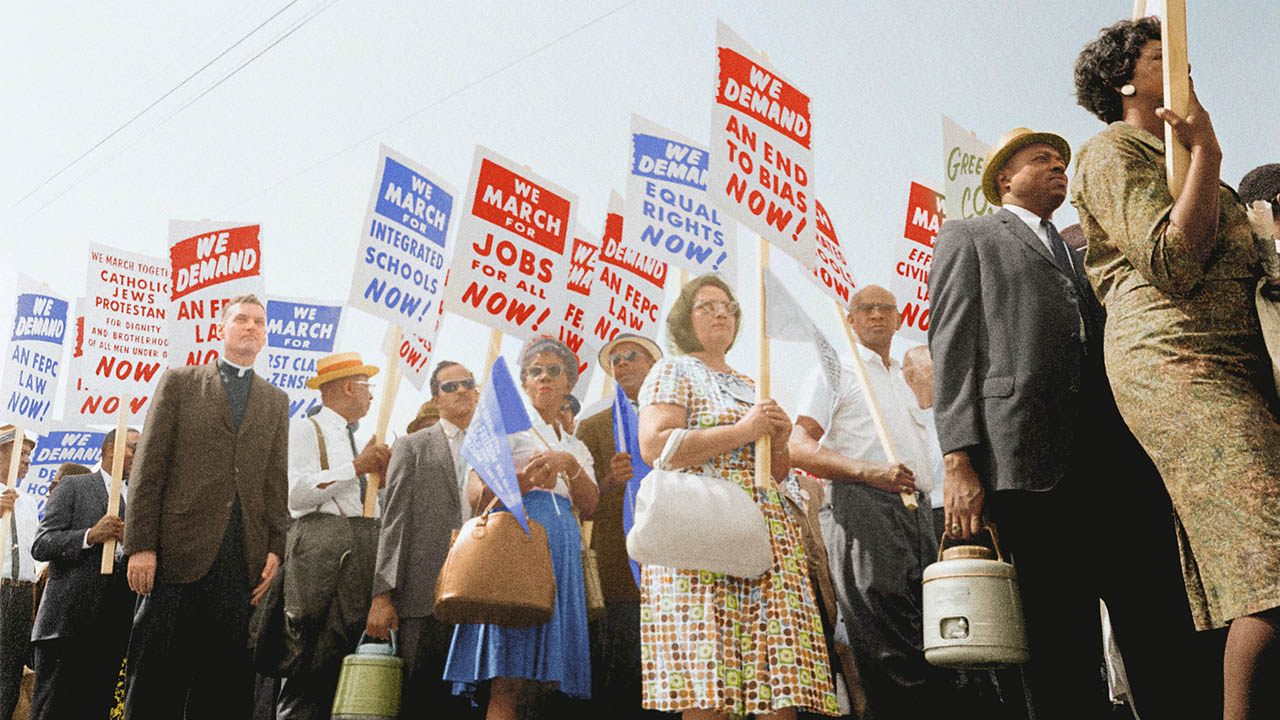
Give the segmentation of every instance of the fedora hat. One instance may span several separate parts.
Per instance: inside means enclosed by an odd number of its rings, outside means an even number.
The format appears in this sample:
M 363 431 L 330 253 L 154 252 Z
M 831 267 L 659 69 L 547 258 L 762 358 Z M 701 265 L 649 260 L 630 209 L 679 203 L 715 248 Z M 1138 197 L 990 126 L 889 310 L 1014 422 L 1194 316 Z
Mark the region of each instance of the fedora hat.
M 331 354 L 317 361 L 316 368 L 317 375 L 307 381 L 306 386 L 311 389 L 318 389 L 324 384 L 334 380 L 356 375 L 371 377 L 380 371 L 377 367 L 363 364 L 359 353 L 355 352 Z
M 1007 131 L 993 147 L 985 162 L 981 181 L 983 193 L 988 202 L 996 206 L 1002 205 L 996 178 L 1010 158 L 1021 149 L 1032 144 L 1042 143 L 1050 145 L 1061 154 L 1064 164 L 1070 164 L 1071 150 L 1067 141 L 1060 136 L 1052 133 L 1034 132 L 1024 126 Z
M 638 334 L 626 333 L 620 333 L 602 347 L 598 357 L 600 366 L 608 376 L 612 378 L 612 363 L 608 360 L 614 349 L 618 344 L 626 342 L 634 343 L 644 348 L 655 362 L 663 357 L 663 353 L 657 343 Z

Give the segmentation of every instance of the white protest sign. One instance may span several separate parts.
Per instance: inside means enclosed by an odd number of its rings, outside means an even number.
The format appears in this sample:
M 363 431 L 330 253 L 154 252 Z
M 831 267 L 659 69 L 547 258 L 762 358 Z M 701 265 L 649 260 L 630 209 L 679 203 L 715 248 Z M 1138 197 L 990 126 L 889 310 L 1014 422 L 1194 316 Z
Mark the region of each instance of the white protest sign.
M 946 216 L 955 219 L 966 219 L 993 213 L 996 208 L 988 203 L 983 193 L 981 181 L 985 160 L 990 150 L 989 146 L 943 114 L 942 118 L 943 138 L 943 157 L 945 170 L 943 192 L 946 198 Z
M 0 422 L 22 427 L 32 439 L 55 419 L 50 412 L 56 392 L 63 354 L 63 342 L 67 335 L 70 315 L 68 301 L 55 293 L 47 286 L 18 272 L 16 279 L 16 293 L 13 324 L 0 387 Z
M 266 298 L 267 342 L 256 363 L 261 376 L 288 395 L 290 419 L 303 418 L 312 407 L 321 404 L 319 391 L 306 388 L 306 382 L 315 376 L 317 360 L 335 352 L 334 344 L 342 317 L 343 306 L 310 299 L 277 297 Z
M 912 181 L 910 188 L 904 237 L 896 243 L 894 254 L 894 272 L 890 287 L 899 305 L 901 316 L 900 335 L 926 343 L 930 319 L 928 279 L 932 261 L 934 241 L 945 216 L 943 196 L 935 191 Z
M 709 200 L 707 189 L 710 159 L 707 149 L 680 135 L 633 113 L 631 121 L 631 161 L 627 184 L 622 243 L 658 260 L 698 275 L 711 272 L 718 273 L 732 285 L 736 282 L 737 256 L 737 222 Z
M 443 314 L 444 302 L 436 303 L 434 327 L 429 337 L 410 332 L 401 332 L 399 348 L 386 348 L 387 344 L 393 339 L 390 325 L 384 340 L 384 351 L 391 349 L 383 355 L 396 354 L 398 363 L 402 377 L 407 378 L 415 388 L 421 391 L 428 380 L 432 369 L 430 363 Z M 446 285 L 448 275 L 446 271 Z
M 601 293 L 598 278 L 600 271 L 600 243 L 579 225 L 575 229 L 570 258 L 570 267 L 565 288 L 563 309 L 555 335 L 578 356 L 579 385 L 584 388 L 589 384 L 600 349 L 603 344 L 593 339 L 589 332 L 602 318 L 608 306 L 608 298 Z
M 75 418 L 85 422 L 114 422 L 120 394 L 130 396 L 130 417 L 139 422 L 145 415 L 147 404 L 168 361 L 169 337 L 167 315 L 171 295 L 170 266 L 163 259 L 126 251 L 91 242 L 89 255 L 85 309 L 82 342 L 77 343 L 77 360 L 67 388 L 74 405 L 68 405 L 67 419 Z
M 607 303 L 604 313 L 591 329 L 592 340 L 602 347 L 620 332 L 639 334 L 656 342 L 662 317 L 661 311 L 669 265 L 622 242 L 627 231 L 623 213 L 623 201 L 615 192 L 611 194 L 602 245 L 600 274 L 592 293 Z
M 847 308 L 851 296 L 856 284 L 849 264 L 839 242 L 832 222 L 823 205 L 815 199 L 815 228 L 816 232 L 815 255 L 812 273 L 818 287 L 839 303 L 842 308 Z
M 723 22 L 717 22 L 718 83 L 712 113 L 709 194 L 712 199 L 751 230 L 811 269 L 814 261 L 814 211 L 812 185 L 813 152 L 810 145 L 811 133 L 810 98 L 781 77 L 776 69 Z
M 553 330 L 564 307 L 563 296 L 569 270 L 570 232 L 576 223 L 577 196 L 490 150 L 478 145 L 463 207 L 445 300 L 451 313 L 467 317 L 496 330 L 523 339 Z
M 222 351 L 221 324 L 223 307 L 227 299 L 239 295 L 253 293 L 261 297 L 264 289 L 261 268 L 260 226 L 231 222 L 189 221 L 171 220 L 169 227 L 172 295 L 167 315 L 169 323 L 169 366 L 176 367 L 206 364 L 216 359 Z
M 32 453 L 28 473 L 18 484 L 17 489 L 36 497 L 39 516 L 43 517 L 52 479 L 61 465 L 67 462 L 77 463 L 91 468 L 101 461 L 101 444 L 107 433 L 80 429 L 70 429 L 60 424 L 61 429 L 48 431 L 39 438 Z
M 434 338 L 447 268 L 447 237 L 457 191 L 434 174 L 386 146 L 381 146 L 376 179 L 367 209 L 349 295 L 349 304 L 401 327 L 405 334 L 417 334 L 430 340 Z

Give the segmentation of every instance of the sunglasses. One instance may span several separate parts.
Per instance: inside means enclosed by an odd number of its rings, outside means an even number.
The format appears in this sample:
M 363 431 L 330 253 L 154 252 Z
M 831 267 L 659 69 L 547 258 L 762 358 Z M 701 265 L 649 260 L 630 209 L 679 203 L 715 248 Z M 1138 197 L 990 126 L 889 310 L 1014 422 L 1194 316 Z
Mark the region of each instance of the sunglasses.
M 629 363 L 634 363 L 638 358 L 647 357 L 647 354 L 637 350 L 630 350 L 623 353 L 616 353 L 610 354 L 608 358 L 611 365 L 615 365 L 621 362 L 625 361 Z
M 564 371 L 564 367 L 560 365 L 543 366 L 535 365 L 531 365 L 524 369 L 525 376 L 532 378 L 537 378 L 542 375 L 544 370 L 548 378 L 555 378 L 561 375 Z
M 475 380 L 471 378 L 455 380 L 444 382 L 439 385 L 440 390 L 445 393 L 453 393 L 460 388 L 466 390 L 471 390 L 475 388 Z

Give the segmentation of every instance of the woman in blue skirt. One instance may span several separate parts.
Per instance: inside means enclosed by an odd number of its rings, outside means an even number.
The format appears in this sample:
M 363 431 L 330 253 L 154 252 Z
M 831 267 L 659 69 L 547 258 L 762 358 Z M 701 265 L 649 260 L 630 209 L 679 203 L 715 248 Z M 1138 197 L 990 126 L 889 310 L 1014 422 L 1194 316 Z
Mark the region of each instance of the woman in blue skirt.
M 520 380 L 533 410 L 530 414 L 533 429 L 509 436 L 526 513 L 546 530 L 556 582 L 556 607 L 549 623 L 520 629 L 493 625 L 460 625 L 456 628 L 445 670 L 445 680 L 454 682 L 455 694 L 470 693 L 479 683 L 490 682 L 489 720 L 515 720 L 520 698 L 531 694 L 537 685 L 554 688 L 572 697 L 590 697 L 590 658 L 579 527 L 572 511 L 575 506 L 585 519 L 594 512 L 598 499 L 591 455 L 584 444 L 556 423 L 564 398 L 577 381 L 577 357 L 563 342 L 542 336 L 527 343 L 519 356 Z M 485 508 L 494 496 L 472 472 L 467 495 L 474 511 Z

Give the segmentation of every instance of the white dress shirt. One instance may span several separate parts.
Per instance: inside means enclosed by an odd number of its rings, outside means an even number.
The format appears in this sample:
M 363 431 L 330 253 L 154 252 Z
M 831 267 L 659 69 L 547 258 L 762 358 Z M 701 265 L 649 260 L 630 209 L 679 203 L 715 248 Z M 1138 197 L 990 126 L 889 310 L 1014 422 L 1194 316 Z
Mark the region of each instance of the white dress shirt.
M 1003 206 L 1026 224 L 1049 251 L 1050 255 L 1056 258 L 1051 242 L 1046 229 L 1041 223 L 1045 220 L 1029 210 L 1013 204 Z M 1074 270 L 1074 261 L 1071 257 L 1072 253 L 1068 247 L 1067 257 Z
M 882 463 L 887 461 L 854 368 L 846 365 L 842 373 L 842 384 L 833 407 L 823 372 L 819 368 L 811 374 L 799 394 L 799 414 L 813 418 L 824 430 L 820 445 L 849 458 Z M 899 456 L 899 461 L 912 470 L 918 490 L 927 495 L 933 488 L 933 467 L 927 447 L 925 423 L 915 397 L 905 380 L 898 362 L 891 359 L 888 368 L 878 354 L 859 344 L 858 349 L 864 359 L 869 383 L 877 400 L 889 435 Z
M 17 581 L 35 582 L 37 577 L 36 564 L 30 552 L 38 526 L 38 512 L 36 500 L 26 492 L 18 491 L 15 504 L 12 523 L 16 523 L 18 542 L 19 567 Z M 0 573 L 5 580 L 13 579 L 12 568 L 12 538 L 7 533 L 0 544 L 3 549 L 3 561 Z M 0 486 L 1 492 L 4 486 Z
M 442 418 L 438 421 L 446 435 L 454 467 L 455 481 L 459 488 L 459 497 L 464 500 L 459 504 L 462 522 L 469 520 L 472 516 L 471 509 L 466 501 L 466 487 L 468 479 L 468 465 L 462 457 L 460 452 L 465 435 L 465 431 L 446 419 Z
M 315 511 L 349 517 L 360 517 L 363 511 L 363 499 L 353 462 L 355 457 L 347 431 L 347 421 L 329 407 L 323 407 L 313 418 L 323 431 L 329 468 L 322 471 L 315 425 L 310 418 L 295 420 L 289 434 L 289 512 L 295 519 Z M 318 486 L 332 482 L 324 489 Z

